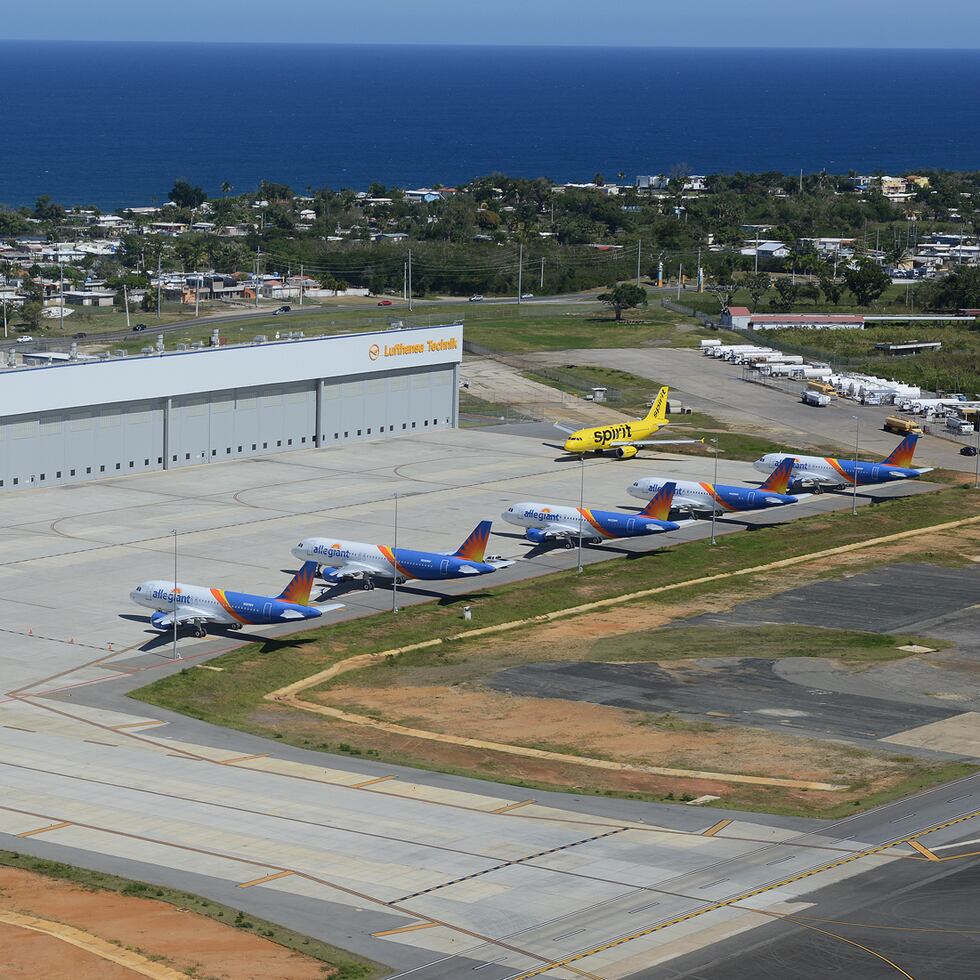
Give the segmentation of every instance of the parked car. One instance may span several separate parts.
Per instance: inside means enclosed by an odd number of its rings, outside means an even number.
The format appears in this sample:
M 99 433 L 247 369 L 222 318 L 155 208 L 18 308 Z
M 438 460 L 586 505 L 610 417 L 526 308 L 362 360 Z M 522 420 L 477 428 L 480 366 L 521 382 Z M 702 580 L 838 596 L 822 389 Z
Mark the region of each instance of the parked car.
M 389 299 L 382 299 L 376 304 L 380 307 L 385 307 L 393 305 L 393 301 Z
M 273 312 L 273 315 L 278 315 L 287 313 L 291 312 L 291 306 L 287 305 L 281 306 Z
M 530 299 L 534 298 L 534 294 L 530 292 L 521 295 L 520 299 Z
M 977 455 L 977 451 L 976 447 L 972 446 L 963 446 L 959 451 L 960 455 L 968 457 L 974 457 Z
M 77 332 L 73 335 L 73 339 L 83 339 L 87 337 L 87 334 L 84 332 Z
M 34 338 L 29 335 L 25 335 L 18 337 L 16 342 L 20 344 L 29 343 L 33 342 Z
M 147 325 L 144 323 L 138 323 L 132 326 L 132 332 L 141 332 L 147 330 Z
M 469 302 L 481 302 L 484 300 L 484 296 L 481 294 L 474 294 L 469 297 Z

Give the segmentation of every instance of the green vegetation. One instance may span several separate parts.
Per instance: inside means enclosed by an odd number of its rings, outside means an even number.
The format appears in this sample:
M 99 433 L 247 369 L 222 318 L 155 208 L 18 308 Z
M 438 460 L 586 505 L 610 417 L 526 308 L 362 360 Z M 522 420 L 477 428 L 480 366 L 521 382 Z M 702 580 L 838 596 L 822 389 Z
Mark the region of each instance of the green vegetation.
M 91 891 L 108 891 L 131 897 L 163 902 L 181 910 L 188 910 L 231 926 L 252 931 L 256 935 L 301 954 L 319 960 L 336 972 L 330 975 L 337 980 L 372 980 L 389 972 L 384 967 L 313 938 L 193 894 L 170 888 L 122 878 L 113 875 L 0 849 L 0 865 L 25 871 L 68 882 Z
M 536 616 L 559 609 L 643 589 L 698 579 L 709 568 L 713 574 L 734 571 L 902 531 L 980 514 L 980 498 L 971 490 L 958 487 L 891 501 L 861 511 L 858 518 L 839 512 L 800 519 L 787 526 L 764 527 L 752 533 L 721 537 L 713 548 L 706 540 L 650 552 L 633 560 L 616 559 L 588 566 L 582 574 L 563 572 L 507 585 L 481 587 L 474 593 L 403 609 L 397 618 L 382 614 L 311 630 L 288 638 L 249 644 L 211 662 L 222 671 L 186 669 L 133 692 L 132 697 L 201 719 L 315 749 L 338 752 L 339 746 L 324 739 L 322 720 L 291 725 L 288 714 L 270 711 L 265 694 L 306 677 L 341 659 L 438 638 L 449 640 L 466 629 Z M 718 589 L 717 583 L 681 588 L 665 597 L 671 602 L 683 602 Z M 848 655 L 855 663 L 881 653 L 870 640 L 862 644 L 855 639 Z M 466 623 L 457 611 L 465 603 L 473 608 L 473 623 Z M 454 657 L 454 646 L 443 646 L 436 656 Z M 737 579 L 738 587 L 752 588 L 752 575 Z M 422 761 L 384 754 L 393 760 L 426 764 Z M 421 652 L 403 655 L 408 658 L 429 656 Z M 773 806 L 760 798 L 759 809 Z M 506 774 L 494 773 L 492 778 L 507 779 Z M 593 790 L 575 786 L 576 793 Z

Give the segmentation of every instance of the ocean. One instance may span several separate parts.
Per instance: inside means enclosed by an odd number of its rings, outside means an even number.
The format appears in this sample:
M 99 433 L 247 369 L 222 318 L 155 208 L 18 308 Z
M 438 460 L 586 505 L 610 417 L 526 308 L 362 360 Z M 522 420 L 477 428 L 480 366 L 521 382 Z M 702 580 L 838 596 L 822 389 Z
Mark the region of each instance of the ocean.
M 238 192 L 254 189 L 262 178 L 288 184 L 298 191 L 325 186 L 365 189 L 372 180 L 409 188 L 438 182 L 449 185 L 498 170 L 510 175 L 584 181 L 601 171 L 609 181 L 686 166 L 693 173 L 764 171 L 900 172 L 923 168 L 980 169 L 980 51 L 912 51 L 254 45 L 0 42 L 0 90 L 4 91 L 0 148 L 0 203 L 20 206 L 44 193 L 64 203 L 96 205 L 104 210 L 163 202 L 175 178 L 184 177 L 216 196 L 225 180 Z

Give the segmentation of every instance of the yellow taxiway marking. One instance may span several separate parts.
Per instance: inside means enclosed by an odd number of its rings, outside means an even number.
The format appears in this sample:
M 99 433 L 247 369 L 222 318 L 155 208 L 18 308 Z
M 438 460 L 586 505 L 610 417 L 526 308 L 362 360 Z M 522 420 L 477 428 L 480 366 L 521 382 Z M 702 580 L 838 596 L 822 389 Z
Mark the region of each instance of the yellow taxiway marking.
M 713 837 L 722 830 L 728 826 L 733 822 L 730 818 L 720 820 L 703 832 L 701 836 L 708 837 Z
M 67 821 L 60 821 L 35 829 L 23 832 L 17 835 L 18 838 L 26 838 L 49 832 L 71 826 L 71 823 Z
M 141 729 L 161 726 L 169 723 L 159 720 L 147 720 L 115 725 L 109 727 L 115 731 L 124 731 L 130 729 Z
M 393 775 L 385 775 L 378 777 L 372 778 L 358 783 L 352 784 L 353 788 L 363 788 L 383 782 L 398 778 Z
M 556 969 L 567 968 L 577 961 L 590 957 L 720 909 L 731 908 L 747 900 L 868 857 L 876 855 L 902 844 L 910 844 L 917 838 L 980 817 L 980 810 L 975 810 L 897 839 L 859 851 L 771 883 L 751 889 L 731 898 L 710 903 L 702 907 L 674 917 L 658 924 L 587 949 L 561 960 L 556 960 L 546 965 L 514 976 L 511 980 L 524 980 L 546 974 Z M 914 980 L 893 962 L 884 960 L 910 980 Z M 752 908 L 744 911 L 765 911 Z M 880 958 L 885 959 L 871 950 L 867 950 Z
M 269 753 L 259 753 L 255 754 L 245 755 L 231 758 L 219 761 L 219 765 L 229 765 L 252 760 L 268 757 Z
M 106 960 L 120 965 L 134 973 L 159 980 L 187 980 L 187 974 L 148 959 L 135 951 L 124 948 L 92 934 L 64 924 L 10 911 L 0 911 L 0 922 L 47 935 Z
M 937 861 L 941 860 L 934 852 L 920 843 L 916 840 L 909 840 L 908 845 L 931 861 Z
M 519 808 L 535 803 L 535 800 L 531 799 L 527 799 L 522 801 L 511 803 L 498 808 L 492 811 L 494 814 L 503 814 L 511 812 Z
M 275 880 L 280 879 L 293 874 L 294 872 L 290 870 L 284 870 L 275 873 L 271 873 L 262 877 L 244 882 L 238 885 L 239 888 L 247 888 L 263 884 Z
M 376 938 L 380 938 L 408 933 L 431 928 L 436 927 L 438 923 L 427 921 L 388 930 L 372 933 L 371 935 Z

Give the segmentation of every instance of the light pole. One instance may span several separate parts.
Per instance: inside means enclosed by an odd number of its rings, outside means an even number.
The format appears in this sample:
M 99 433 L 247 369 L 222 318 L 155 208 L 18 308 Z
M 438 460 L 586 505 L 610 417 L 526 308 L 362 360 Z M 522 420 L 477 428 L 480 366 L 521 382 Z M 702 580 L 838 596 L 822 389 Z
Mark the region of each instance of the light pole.
M 172 618 L 173 622 L 172 647 L 172 658 L 174 661 L 181 659 L 177 649 L 178 625 L 177 605 L 178 585 L 177 557 L 178 553 L 177 549 L 178 533 L 176 529 L 172 529 L 174 541 L 174 573 Z
M 975 476 L 975 489 L 980 489 L 980 412 L 974 413 L 976 437 Z
M 857 497 L 858 475 L 857 467 L 859 448 L 859 419 L 856 415 L 851 417 L 855 422 L 855 438 L 854 461 L 853 475 L 852 496 L 852 515 L 856 517 L 857 511 Z
M 397 595 L 398 578 L 397 557 L 398 525 L 398 492 L 394 493 L 394 523 L 392 557 L 394 564 L 393 571 L 394 575 L 392 589 L 392 614 L 398 614 Z
M 714 460 L 713 487 L 717 486 L 718 452 L 718 443 L 716 438 L 712 438 L 708 440 L 712 444 L 714 455 Z M 716 543 L 715 527 L 716 513 L 715 501 L 713 499 L 711 514 L 711 534 L 710 543 L 714 546 Z
M 577 573 L 583 573 L 583 554 L 584 510 L 584 468 L 585 458 L 583 454 L 580 458 L 580 497 L 579 520 L 578 551 Z

